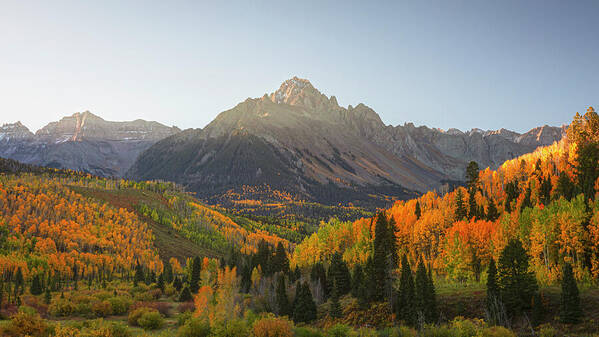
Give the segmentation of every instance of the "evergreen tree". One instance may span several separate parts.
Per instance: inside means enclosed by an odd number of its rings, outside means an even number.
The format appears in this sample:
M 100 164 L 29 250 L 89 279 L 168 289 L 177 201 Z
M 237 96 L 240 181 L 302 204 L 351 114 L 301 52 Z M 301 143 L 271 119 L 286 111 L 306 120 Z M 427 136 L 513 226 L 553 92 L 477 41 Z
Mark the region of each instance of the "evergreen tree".
M 415 207 L 415 213 L 417 220 L 420 219 L 421 215 L 421 207 L 419 202 L 417 199 Z
M 134 283 L 133 281 L 134 286 L 137 286 L 139 282 L 144 282 L 145 280 L 144 274 L 143 272 L 143 268 L 138 262 L 136 265 L 134 279 Z
M 158 280 L 157 284 L 160 290 L 161 290 L 163 294 L 165 290 L 165 280 L 164 273 L 161 273 L 158 278 Z
M 455 220 L 458 221 L 462 220 L 466 217 L 467 213 L 466 206 L 465 208 L 463 197 L 462 189 L 458 188 L 456 195 L 456 203 Z
M 472 190 L 475 190 L 478 184 L 479 178 L 479 170 L 480 170 L 478 165 L 475 161 L 471 161 L 468 165 L 466 169 L 466 177 L 467 187 Z
M 24 281 L 24 280 L 21 268 L 19 267 L 17 270 L 15 278 L 15 297 L 18 295 L 23 293 Z
M 436 294 L 436 290 L 434 284 L 432 272 L 432 268 L 428 270 L 428 293 L 426 306 L 425 311 L 425 317 L 428 323 L 434 323 L 438 322 L 439 318 L 439 314 L 437 305 Z
M 375 297 L 375 291 L 372 285 L 376 284 L 376 280 L 374 262 L 372 256 L 368 256 L 366 264 L 364 271 L 364 294 L 362 294 L 366 300 L 365 302 L 368 303 L 373 302 Z
M 561 172 L 559 176 L 556 188 L 555 196 L 558 198 L 562 196 L 569 201 L 574 197 L 575 193 L 576 187 L 572 181 L 571 181 L 566 172 Z
M 306 323 L 315 320 L 317 316 L 317 309 L 311 293 L 310 288 L 307 282 L 302 283 L 298 283 L 296 290 L 296 296 L 294 301 L 294 305 L 293 320 L 297 323 L 302 322 Z
M 331 300 L 329 313 L 331 317 L 335 318 L 339 318 L 342 317 L 342 312 L 339 300 L 339 293 L 338 284 L 336 280 L 335 278 L 335 280 L 332 291 L 331 292 Z
M 531 198 L 531 188 L 532 187 L 528 186 L 525 191 L 524 198 L 521 205 L 520 212 L 522 212 L 525 208 L 529 208 L 533 207 L 532 201 Z
M 415 307 L 418 317 L 425 317 L 426 308 L 428 304 L 428 293 L 429 289 L 428 282 L 428 276 L 424 264 L 421 259 L 417 268 L 416 274 L 415 285 Z
M 469 209 L 468 218 L 472 219 L 473 218 L 479 218 L 478 207 L 475 197 L 476 190 L 470 188 L 469 193 L 469 202 L 468 200 L 469 205 Z
M 382 211 L 377 217 L 375 228 L 374 249 L 373 258 L 375 282 L 376 286 L 373 293 L 373 301 L 382 301 L 384 300 L 389 280 L 388 274 L 389 268 L 389 230 L 387 218 Z
M 325 293 L 325 299 L 328 298 L 329 290 L 326 272 L 324 267 L 322 263 L 318 262 L 313 265 L 311 270 L 310 277 L 311 281 L 320 285 L 323 289 Z M 299 279 L 299 277 L 294 280 L 294 281 L 298 279 Z M 296 270 L 298 270 L 297 267 Z
M 486 301 L 487 311 L 490 321 L 494 324 L 498 323 L 499 319 L 500 310 L 501 308 L 499 294 L 499 288 L 497 282 L 497 273 L 495 261 L 491 257 L 489 264 L 487 272 L 486 295 Z
M 401 268 L 400 285 L 396 310 L 400 319 L 401 319 L 407 324 L 411 326 L 415 326 L 417 319 L 416 305 L 415 298 L 415 286 L 411 268 L 406 255 L 404 255 L 402 259 Z
M 193 294 L 197 293 L 199 289 L 199 283 L 201 276 L 202 262 L 200 257 L 197 256 L 193 258 L 191 269 L 191 273 L 189 281 L 189 291 Z
M 545 309 L 539 292 L 536 292 L 534 296 L 533 297 L 532 307 L 531 320 L 533 327 L 537 327 L 543 320 L 543 318 L 545 314 Z
M 39 295 L 43 293 L 42 285 L 41 283 L 40 276 L 41 275 L 37 274 L 33 277 L 30 289 L 31 294 L 34 295 Z
M 283 316 L 287 316 L 291 315 L 291 310 L 288 298 L 287 293 L 285 278 L 284 274 L 281 274 L 277 279 L 276 295 L 276 299 L 278 311 L 278 315 Z
M 549 177 L 545 178 L 541 177 L 539 179 L 540 184 L 539 189 L 539 200 L 543 205 L 547 205 L 550 203 L 551 199 L 551 195 L 550 195 L 552 188 L 551 181 Z
M 571 265 L 569 263 L 565 263 L 563 267 L 563 273 L 561 283 L 561 287 L 562 291 L 561 296 L 561 307 L 560 318 L 563 323 L 570 324 L 578 323 L 582 316 L 582 311 L 580 303 L 579 291 L 573 273 Z
M 358 295 L 362 286 L 364 282 L 364 277 L 361 265 L 357 264 L 354 267 L 352 281 L 352 286 L 351 293 L 354 298 L 358 298 Z
M 44 303 L 48 305 L 51 303 L 51 298 L 52 300 L 50 288 L 48 287 L 47 286 L 45 291 L 44 298 Z
M 488 221 L 494 221 L 498 219 L 499 217 L 499 213 L 493 200 L 494 199 L 489 199 L 489 204 L 486 217 Z
M 329 268 L 328 280 L 329 294 L 336 282 L 338 289 L 338 295 L 341 296 L 346 294 L 350 292 L 351 288 L 351 276 L 348 268 L 340 253 L 338 251 L 332 255 L 331 264 Z
M 189 287 L 187 286 L 186 285 L 180 293 L 178 300 L 180 302 L 185 302 L 190 301 L 193 299 L 192 294 Z
M 529 269 L 528 255 L 519 240 L 510 240 L 501 253 L 497 269 L 497 282 L 501 301 L 510 317 L 530 308 L 533 297 L 538 288 L 537 282 L 535 276 Z
M 175 277 L 173 283 L 173 287 L 178 291 L 180 291 L 183 285 L 181 279 L 179 277 Z
M 283 272 L 287 274 L 289 271 L 289 261 L 286 250 L 281 242 L 279 242 L 277 246 L 275 251 L 275 255 L 273 256 L 272 267 L 274 272 L 279 272 L 279 271 Z
M 172 283 L 174 281 L 174 277 L 171 264 L 167 261 L 164 266 L 164 273 L 163 271 L 164 277 L 164 281 L 168 284 Z
M 270 269 L 271 256 L 272 256 L 270 247 L 265 240 L 261 240 L 258 245 L 258 250 L 255 256 L 253 265 L 254 267 L 261 266 L 262 271 L 264 275 L 271 275 L 271 267 Z

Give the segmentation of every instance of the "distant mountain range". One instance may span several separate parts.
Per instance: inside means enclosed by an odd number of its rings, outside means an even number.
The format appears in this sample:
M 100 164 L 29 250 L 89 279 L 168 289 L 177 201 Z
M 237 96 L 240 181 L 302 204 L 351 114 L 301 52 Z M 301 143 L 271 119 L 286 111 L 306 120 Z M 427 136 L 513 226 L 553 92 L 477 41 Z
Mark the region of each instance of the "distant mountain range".
M 59 121 L 51 123 L 41 129 L 34 134 L 19 122 L 12 124 L 4 124 L 0 129 L 0 156 L 20 161 L 24 163 L 60 168 L 65 168 L 92 173 L 101 176 L 122 176 L 133 164 L 138 155 L 159 140 L 181 131 L 175 127 L 168 127 L 159 123 L 140 120 L 128 122 L 109 122 L 87 111 L 63 118 Z
M 34 134 L 19 122 L 0 126 L 0 156 L 31 164 L 82 171 L 102 176 L 128 177 L 135 179 L 165 179 L 182 184 L 208 201 L 221 204 L 233 199 L 240 201 L 248 199 L 280 201 L 297 200 L 315 201 L 327 204 L 350 203 L 379 207 L 388 204 L 391 200 L 408 198 L 429 190 L 462 182 L 466 164 L 474 159 L 481 168 L 496 168 L 503 162 L 559 140 L 565 134 L 565 127 L 541 126 L 523 134 L 503 129 L 496 131 L 473 130 L 465 132 L 454 129 L 445 131 L 407 123 L 402 126 L 385 125 L 375 111 L 365 105 L 340 107 L 334 96 L 328 97 L 320 92 L 307 80 L 295 77 L 284 82 L 277 91 L 259 98 L 249 99 L 220 114 L 203 129 L 189 129 L 184 131 L 155 122 L 140 120 L 128 122 L 109 122 L 89 112 L 77 113 L 47 125 Z
M 232 109 L 221 113 L 206 128 L 186 130 L 161 140 L 142 153 L 126 175 L 138 179 L 164 179 L 178 182 L 212 202 L 221 203 L 229 198 L 282 200 L 289 199 L 316 201 L 331 204 L 352 202 L 372 206 L 382 206 L 394 198 L 407 198 L 426 191 L 462 181 L 467 163 L 474 160 L 482 167 L 496 168 L 505 161 L 561 139 L 566 127 L 539 127 L 522 134 L 503 129 L 496 131 L 472 130 L 466 133 L 455 129 L 444 131 L 408 123 L 401 126 L 385 125 L 375 111 L 363 104 L 341 108 L 334 96 L 328 97 L 320 92 L 307 80 L 295 77 L 286 81 L 274 93 L 240 103 Z

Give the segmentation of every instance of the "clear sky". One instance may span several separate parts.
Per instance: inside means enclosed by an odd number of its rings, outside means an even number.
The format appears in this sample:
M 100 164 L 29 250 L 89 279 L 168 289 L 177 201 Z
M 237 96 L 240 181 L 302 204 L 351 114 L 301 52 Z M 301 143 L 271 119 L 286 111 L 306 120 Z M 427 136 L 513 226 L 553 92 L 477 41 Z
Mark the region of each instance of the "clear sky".
M 78 111 L 89 110 L 109 120 L 130 120 L 141 118 L 184 128 L 204 126 L 220 112 L 231 108 L 248 97 L 259 97 L 278 88 L 281 82 L 295 75 L 308 79 L 323 93 L 336 96 L 341 105 L 364 103 L 377 111 L 385 123 L 395 125 L 407 122 L 434 127 L 468 129 L 476 127 L 489 129 L 508 128 L 521 132 L 542 124 L 559 125 L 569 122 L 576 111 L 583 112 L 590 105 L 599 105 L 599 1 L 400 1 L 385 2 L 351 1 L 180 1 L 0 1 L 0 123 L 20 120 L 34 131 L 51 121 Z

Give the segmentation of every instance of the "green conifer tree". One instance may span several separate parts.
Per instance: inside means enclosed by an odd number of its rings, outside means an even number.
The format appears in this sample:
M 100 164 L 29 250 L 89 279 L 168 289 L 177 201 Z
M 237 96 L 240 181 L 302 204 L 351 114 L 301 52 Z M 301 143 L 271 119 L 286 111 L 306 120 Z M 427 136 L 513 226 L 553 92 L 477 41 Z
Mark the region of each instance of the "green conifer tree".
M 331 293 L 331 297 L 330 302 L 331 300 L 329 311 L 330 316 L 334 318 L 339 318 L 342 316 L 342 312 L 341 307 L 339 300 L 339 294 L 338 285 L 336 281 L 335 280 Z
M 185 286 L 180 293 L 178 300 L 180 302 L 185 302 L 190 301 L 193 299 L 192 294 L 189 287 L 187 286 Z
M 530 308 L 532 303 L 532 298 L 538 289 L 537 281 L 533 273 L 529 269 L 529 263 L 527 253 L 519 240 L 510 240 L 501 253 L 497 269 L 497 282 L 501 301 L 510 317 L 521 313 L 525 310 Z
M 31 294 L 34 295 L 39 295 L 43 293 L 42 285 L 41 283 L 40 276 L 41 275 L 37 274 L 33 277 L 30 289 Z
M 455 214 L 454 216 L 456 221 L 458 221 L 462 220 L 466 217 L 467 213 L 466 206 L 465 208 L 463 197 L 462 189 L 460 188 L 459 187 L 456 193 L 456 209 Z
M 287 316 L 291 315 L 291 310 L 288 298 L 287 293 L 285 278 L 284 274 L 280 274 L 277 279 L 276 296 L 277 307 L 278 311 L 278 315 L 283 316 Z
M 415 286 L 411 268 L 406 256 L 405 254 L 402 258 L 401 268 L 400 285 L 396 309 L 400 319 L 404 321 L 406 325 L 415 326 L 417 321 L 417 316 L 415 294 Z
M 202 262 L 200 257 L 198 256 L 197 256 L 193 258 L 189 282 L 189 291 L 193 294 L 197 293 L 199 289 L 199 283 L 201 276 Z
M 421 215 L 421 207 L 419 202 L 417 199 L 415 207 L 415 213 L 417 220 L 420 219 Z
M 579 292 L 576 281 L 573 274 L 572 267 L 569 263 L 565 263 L 563 267 L 563 273 L 561 281 L 561 287 L 562 291 L 561 296 L 561 307 L 560 318 L 563 323 L 570 324 L 574 324 L 580 322 L 582 315 L 582 309 L 580 303 L 580 299 Z

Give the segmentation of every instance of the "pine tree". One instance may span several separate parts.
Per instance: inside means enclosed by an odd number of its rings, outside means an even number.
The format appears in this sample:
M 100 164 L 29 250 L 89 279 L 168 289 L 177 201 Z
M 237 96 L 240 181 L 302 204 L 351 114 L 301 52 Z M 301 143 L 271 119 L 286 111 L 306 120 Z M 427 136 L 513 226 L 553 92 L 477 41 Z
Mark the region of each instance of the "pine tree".
M 181 292 L 178 300 L 180 302 L 185 302 L 190 301 L 193 299 L 192 294 L 189 287 L 187 286 L 185 286 Z
M 415 213 L 417 220 L 420 219 L 421 215 L 421 207 L 419 202 L 417 199 L 415 207 Z
M 376 280 L 374 263 L 373 259 L 370 255 L 367 259 L 366 265 L 364 271 L 364 280 L 365 290 L 363 295 L 366 300 L 365 302 L 368 303 L 373 302 L 375 297 L 375 287 L 371 286 L 375 284 Z
M 189 281 L 189 291 L 193 294 L 197 293 L 199 289 L 199 283 L 201 276 L 202 262 L 200 257 L 196 256 L 193 260 L 192 264 L 191 273 Z
M 320 285 L 324 291 L 325 299 L 329 297 L 329 284 L 327 278 L 327 274 L 323 265 L 321 262 L 318 262 L 313 265 L 311 270 L 310 277 L 311 281 L 315 283 Z M 300 278 L 298 276 L 294 281 Z
M 510 240 L 501 253 L 497 270 L 497 283 L 501 300 L 507 312 L 511 316 L 522 313 L 522 311 L 530 308 L 532 302 L 532 298 L 538 289 L 537 281 L 533 273 L 529 269 L 529 263 L 527 253 L 519 240 Z
M 425 312 L 425 317 L 428 323 L 434 323 L 438 322 L 439 318 L 439 314 L 437 305 L 436 294 L 436 290 L 434 284 L 432 272 L 432 268 L 428 270 L 428 279 L 427 277 L 428 285 L 428 294 Z
M 137 262 L 135 270 L 134 281 L 133 285 L 136 286 L 137 286 L 139 282 L 144 282 L 145 280 L 144 274 L 143 271 L 143 267 L 138 263 Z
M 44 303 L 48 305 L 51 303 L 51 292 L 49 287 L 46 287 L 44 298 Z
M 465 208 L 463 197 L 462 189 L 458 188 L 456 195 L 456 203 L 455 220 L 458 221 L 462 220 L 466 217 L 467 213 L 466 206 Z
M 279 272 L 279 271 L 283 272 L 287 274 L 289 271 L 289 261 L 286 250 L 281 242 L 279 242 L 276 248 L 272 263 L 273 271 L 275 272 Z
M 532 305 L 531 322 L 534 327 L 538 326 L 543 320 L 543 318 L 545 314 L 545 309 L 539 292 L 536 292 L 534 296 L 533 297 Z
M 524 198 L 521 205 L 520 212 L 521 212 L 526 208 L 530 208 L 533 206 L 531 198 L 531 188 L 532 187 L 528 186 L 525 191 Z
M 21 268 L 19 267 L 17 270 L 15 278 L 15 297 L 19 296 L 18 295 L 23 293 L 24 280 Z
M 338 289 L 338 295 L 341 296 L 346 294 L 350 292 L 351 288 L 351 276 L 348 268 L 340 253 L 338 251 L 332 255 L 331 264 L 329 268 L 328 280 L 329 294 L 336 282 Z
M 486 219 L 489 221 L 494 221 L 498 219 L 499 217 L 499 213 L 496 207 L 495 202 L 491 199 L 489 199 L 489 203 L 487 212 Z
M 297 323 L 302 322 L 306 323 L 315 320 L 317 316 L 317 309 L 311 293 L 309 285 L 305 281 L 303 284 L 299 282 L 296 288 L 296 296 L 294 301 L 294 305 L 293 320 Z
M 579 323 L 582 316 L 582 311 L 580 303 L 579 291 L 573 274 L 572 267 L 569 263 L 565 263 L 563 267 L 563 273 L 561 283 L 561 287 L 562 291 L 561 296 L 561 307 L 560 318 L 563 323 L 570 324 Z
M 495 262 L 491 257 L 489 264 L 487 272 L 486 295 L 486 300 L 487 312 L 491 322 L 494 324 L 498 323 L 499 319 L 500 303 L 499 293 L 499 289 L 497 283 L 497 272 Z
M 339 318 L 342 317 L 342 312 L 339 300 L 339 294 L 338 285 L 336 281 L 337 280 L 335 280 L 332 291 L 331 292 L 331 300 L 329 313 L 331 317 L 335 318 Z
M 541 177 L 539 179 L 540 183 L 539 190 L 539 200 L 543 205 L 547 205 L 550 203 L 551 199 L 551 195 L 550 195 L 552 188 L 551 181 L 549 177 L 545 178 Z
M 378 286 L 374 288 L 373 299 L 375 301 L 383 301 L 385 297 L 385 294 L 389 280 L 388 274 L 389 268 L 388 261 L 389 263 L 389 230 L 387 218 L 382 211 L 377 217 L 375 227 L 374 250 L 373 256 L 375 283 Z
M 173 283 L 173 287 L 178 291 L 180 291 L 183 285 L 181 279 L 179 277 L 175 277 Z
M 421 259 L 417 268 L 416 274 L 415 285 L 415 307 L 418 317 L 425 317 L 426 308 L 428 303 L 428 290 L 429 292 L 428 283 L 428 278 L 426 270 L 424 264 Z
M 577 160 L 575 170 L 576 178 L 577 176 L 579 190 L 585 195 L 585 201 L 594 200 L 595 191 L 594 187 L 595 183 L 599 177 L 599 146 L 595 143 L 591 142 L 583 145 L 579 145 L 577 152 Z
M 575 193 L 576 187 L 572 181 L 571 181 L 566 172 L 561 172 L 559 176 L 555 192 L 556 199 L 562 196 L 569 201 L 574 197 Z
M 404 255 L 402 259 L 401 268 L 400 285 L 397 304 L 397 309 L 398 315 L 407 325 L 414 326 L 417 320 L 417 316 L 415 296 L 415 286 L 411 268 L 406 255 Z
M 472 190 L 475 190 L 478 184 L 479 178 L 479 172 L 480 170 L 478 165 L 475 161 L 471 161 L 468 165 L 466 169 L 466 177 L 467 187 Z
M 354 298 L 358 298 L 359 293 L 362 286 L 364 282 L 364 277 L 361 265 L 357 263 L 354 267 L 353 275 L 352 280 L 352 288 L 351 293 Z
M 479 218 L 478 210 L 478 206 L 476 202 L 475 195 L 476 191 L 475 190 L 471 188 L 469 192 L 469 202 L 468 200 L 469 206 L 469 211 L 468 218 L 472 219 L 473 218 Z
M 158 280 L 157 284 L 160 290 L 161 290 L 163 294 L 165 290 L 165 280 L 164 273 L 161 273 L 158 278 Z
M 171 284 L 173 282 L 174 278 L 174 277 L 171 264 L 167 261 L 164 266 L 164 273 L 163 271 L 164 276 L 164 280 L 167 284 Z
M 31 294 L 34 295 L 39 295 L 43 293 L 42 285 L 41 283 L 40 276 L 41 275 L 37 274 L 33 277 L 30 289 Z
M 285 278 L 284 274 L 282 274 L 277 278 L 276 299 L 278 310 L 278 315 L 283 316 L 289 316 L 291 313 L 289 301 L 287 296 L 287 292 Z

